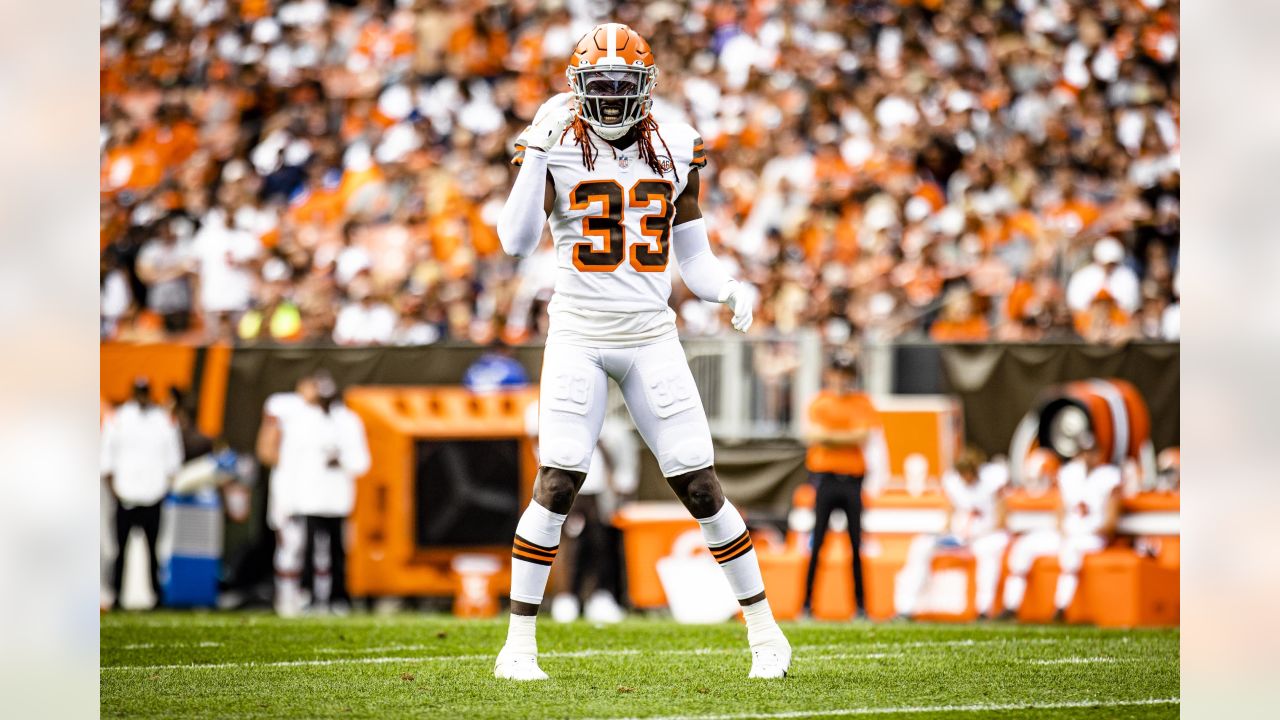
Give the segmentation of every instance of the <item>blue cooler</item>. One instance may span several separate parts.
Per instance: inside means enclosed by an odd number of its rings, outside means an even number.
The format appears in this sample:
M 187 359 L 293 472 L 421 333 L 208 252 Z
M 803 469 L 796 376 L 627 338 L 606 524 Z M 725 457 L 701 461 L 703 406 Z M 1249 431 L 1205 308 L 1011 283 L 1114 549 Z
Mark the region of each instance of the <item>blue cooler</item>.
M 172 548 L 169 559 L 162 570 L 163 604 L 170 607 L 216 606 L 223 542 L 223 513 L 220 495 L 217 490 L 209 488 L 192 495 L 170 495 L 165 499 L 164 513 L 172 531 Z

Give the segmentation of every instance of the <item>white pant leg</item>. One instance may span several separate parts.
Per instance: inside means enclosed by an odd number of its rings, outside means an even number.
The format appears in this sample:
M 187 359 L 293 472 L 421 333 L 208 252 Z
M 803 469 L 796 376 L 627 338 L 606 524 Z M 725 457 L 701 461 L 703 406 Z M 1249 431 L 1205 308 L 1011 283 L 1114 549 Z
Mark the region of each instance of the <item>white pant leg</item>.
M 606 370 L 618 381 L 630 413 L 640 434 L 657 459 L 664 476 L 672 477 L 713 465 L 713 447 L 707 418 L 682 347 L 676 338 L 639 347 L 603 351 Z
M 1106 542 L 1101 536 L 1090 534 L 1065 535 L 1058 554 L 1061 571 L 1055 591 L 1055 606 L 1061 611 L 1071 604 L 1078 585 L 1078 575 L 1084 556 L 1104 549 Z
M 970 544 L 970 550 L 976 560 L 975 577 L 976 588 L 975 601 L 978 614 L 989 615 L 993 605 L 1004 552 L 1009 540 L 1008 534 L 1002 531 L 996 531 L 976 537 Z
M 910 546 L 904 566 L 895 577 L 894 588 L 895 611 L 899 614 L 909 616 L 915 613 L 920 596 L 931 573 L 931 566 L 936 547 L 937 537 L 931 534 L 923 534 L 914 538 Z
M 607 379 L 601 360 L 600 350 L 550 341 L 545 348 L 540 385 L 538 445 L 539 465 L 584 473 L 588 471 L 602 425 L 607 404 Z
M 274 605 L 278 613 L 285 616 L 296 615 L 301 609 L 302 603 L 300 581 L 304 562 L 306 535 L 305 519 L 300 516 L 291 516 L 281 521 L 277 534 L 277 545 L 274 557 L 275 585 Z
M 1004 607 L 1008 610 L 1015 610 L 1021 605 L 1026 585 L 1025 577 L 1036 558 L 1057 553 L 1061 543 L 1061 535 L 1055 530 L 1036 530 L 1017 538 L 1010 549 L 1008 564 L 1009 568 L 1009 575 L 1006 579 L 1004 598 Z

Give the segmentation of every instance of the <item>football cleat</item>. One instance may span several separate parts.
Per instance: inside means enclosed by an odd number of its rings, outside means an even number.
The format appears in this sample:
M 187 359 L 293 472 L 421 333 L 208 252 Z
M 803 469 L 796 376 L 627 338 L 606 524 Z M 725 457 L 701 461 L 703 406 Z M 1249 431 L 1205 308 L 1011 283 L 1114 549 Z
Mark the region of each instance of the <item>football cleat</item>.
M 549 676 L 538 667 L 536 655 L 520 653 L 508 652 L 505 647 L 499 654 L 495 663 L 495 678 L 519 681 L 548 680 Z
M 791 658 L 791 648 L 784 638 L 780 643 L 776 641 L 761 645 L 752 649 L 752 666 L 748 678 L 773 679 L 786 678 Z

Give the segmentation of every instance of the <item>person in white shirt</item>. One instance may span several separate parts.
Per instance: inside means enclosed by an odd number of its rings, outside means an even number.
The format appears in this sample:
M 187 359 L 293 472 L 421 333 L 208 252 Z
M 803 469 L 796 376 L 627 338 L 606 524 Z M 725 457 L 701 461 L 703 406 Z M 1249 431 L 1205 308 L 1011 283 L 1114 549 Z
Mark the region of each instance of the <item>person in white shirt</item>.
M 306 543 L 303 577 L 313 577 L 311 607 L 318 610 L 342 610 L 349 606 L 345 572 L 345 543 L 344 536 L 346 521 L 354 508 L 356 480 L 370 469 L 370 458 L 365 429 L 360 417 L 341 402 L 335 381 L 326 374 L 318 374 L 315 379 L 317 402 L 294 415 L 285 427 L 284 440 L 289 442 L 289 450 L 297 453 L 302 472 L 297 487 L 297 509 L 305 517 Z
M 301 610 L 301 578 L 305 545 L 305 523 L 297 508 L 296 474 L 284 463 L 283 432 L 288 419 L 296 415 L 300 409 L 315 401 L 317 396 L 314 378 L 308 375 L 299 379 L 293 392 L 276 393 L 268 397 L 264 405 L 264 412 L 256 443 L 256 453 L 262 465 L 272 468 L 269 481 L 267 507 L 267 525 L 276 535 L 275 553 L 273 562 L 275 578 L 274 604 L 280 615 L 295 615 Z
M 278 532 L 275 559 L 276 589 L 275 606 L 278 613 L 287 617 L 299 614 L 303 608 L 302 579 L 308 567 L 308 555 L 324 555 L 312 568 L 320 581 L 313 598 L 321 605 L 331 599 L 345 600 L 345 557 L 341 534 L 343 521 L 354 505 L 354 479 L 367 471 L 370 462 L 364 428 L 358 417 L 336 400 L 336 387 L 329 373 L 322 371 L 300 379 L 294 392 L 271 395 L 265 404 L 263 425 L 258 437 L 258 453 L 264 464 L 273 465 L 268 502 L 268 524 Z M 311 531 L 325 539 L 317 542 Z M 309 523 L 308 517 L 323 518 Z
M 946 536 L 922 535 L 914 540 L 908 552 L 907 561 L 895 579 L 895 605 L 897 613 L 908 618 L 916 612 L 919 599 L 930 574 L 932 560 L 938 549 L 965 547 L 975 556 L 976 609 L 982 616 L 990 615 L 996 592 L 1004 550 L 1008 543 L 1008 534 L 1002 529 L 1004 510 L 1001 494 L 1009 479 L 1008 469 L 1002 464 L 984 463 L 980 451 L 968 450 L 958 458 L 953 469 L 946 472 L 942 480 L 943 490 L 951 506 L 949 532 Z
M 111 578 L 114 594 L 113 607 L 119 608 L 127 540 L 134 527 L 142 528 L 150 559 L 150 579 L 158 603 L 161 596 L 156 549 L 161 513 L 161 503 L 168 491 L 171 479 L 182 463 L 182 444 L 178 427 L 168 411 L 151 402 L 149 382 L 143 377 L 134 381 L 132 398 L 117 409 L 105 422 L 102 435 L 100 471 L 116 500 L 115 531 L 117 550 Z
M 395 310 L 389 305 L 377 299 L 366 286 L 353 284 L 349 292 L 351 299 L 338 313 L 333 332 L 333 342 L 342 345 L 382 345 L 389 344 L 393 338 L 399 318 Z
M 229 225 L 225 210 L 214 208 L 205 215 L 202 226 L 193 239 L 191 249 L 192 258 L 198 274 L 200 307 L 202 311 L 220 317 L 234 315 L 245 311 L 250 305 L 255 274 L 252 266 L 261 254 L 262 248 L 259 238 L 243 227 Z M 207 323 L 212 327 L 217 324 Z
M 1066 289 L 1067 303 L 1072 311 L 1078 313 L 1087 311 L 1100 292 L 1104 290 L 1126 314 L 1132 315 L 1139 309 L 1141 302 L 1140 283 L 1135 271 L 1122 264 L 1126 255 L 1124 246 L 1113 237 L 1104 237 L 1095 244 L 1092 251 L 1093 262 L 1079 269 L 1071 276 Z
M 1058 528 L 1032 531 L 1014 540 L 1009 552 L 1007 576 L 1004 589 L 1005 616 L 1012 616 L 1021 605 L 1026 590 L 1026 576 L 1037 557 L 1058 555 L 1060 571 L 1054 598 L 1057 613 L 1060 617 L 1074 597 L 1084 556 L 1104 549 L 1113 532 L 1118 518 L 1122 473 L 1118 466 L 1106 463 L 1099 449 L 1092 448 L 1062 467 L 1058 475 L 1061 504 Z
M 184 243 L 180 242 L 174 227 L 178 220 L 168 219 L 157 224 L 158 235 L 143 245 L 136 263 L 137 276 L 148 285 L 147 305 L 150 309 L 162 316 L 166 330 L 172 332 L 184 331 L 189 325 L 192 304 L 190 283 L 188 250 Z

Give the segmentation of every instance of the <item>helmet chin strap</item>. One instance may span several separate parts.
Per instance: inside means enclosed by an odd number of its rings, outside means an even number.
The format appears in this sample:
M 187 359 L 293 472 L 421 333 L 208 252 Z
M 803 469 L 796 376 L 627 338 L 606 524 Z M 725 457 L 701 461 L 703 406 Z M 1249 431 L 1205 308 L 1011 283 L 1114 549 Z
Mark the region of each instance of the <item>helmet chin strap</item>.
M 592 131 L 604 139 L 609 140 L 616 140 L 624 136 L 635 124 L 615 127 L 600 127 L 592 124 Z

